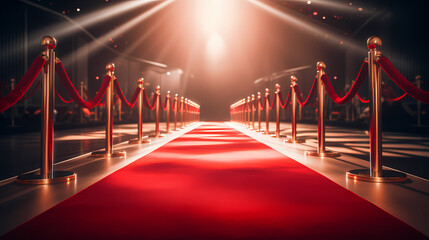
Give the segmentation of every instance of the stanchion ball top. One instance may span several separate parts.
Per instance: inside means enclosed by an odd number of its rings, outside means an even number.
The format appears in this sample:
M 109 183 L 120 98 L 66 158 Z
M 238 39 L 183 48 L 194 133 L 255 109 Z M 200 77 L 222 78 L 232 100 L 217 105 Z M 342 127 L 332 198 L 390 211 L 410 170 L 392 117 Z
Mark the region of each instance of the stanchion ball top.
M 108 63 L 106 66 L 106 70 L 114 71 L 115 69 L 115 64 L 113 63 Z
M 138 81 L 139 85 L 140 83 L 143 84 L 144 82 L 144 78 L 139 78 Z
M 45 48 L 46 49 L 55 49 L 57 42 L 57 41 L 54 37 L 50 36 L 44 36 L 41 41 L 41 46 Z
M 317 69 L 325 69 L 326 68 L 326 64 L 322 61 L 319 61 L 319 63 L 318 61 L 316 65 Z
M 377 48 L 381 46 L 382 46 L 382 42 L 380 38 L 376 36 L 371 36 L 367 41 L 367 45 L 369 49 Z
M 296 82 L 298 80 L 297 77 L 293 76 L 291 76 L 291 82 Z

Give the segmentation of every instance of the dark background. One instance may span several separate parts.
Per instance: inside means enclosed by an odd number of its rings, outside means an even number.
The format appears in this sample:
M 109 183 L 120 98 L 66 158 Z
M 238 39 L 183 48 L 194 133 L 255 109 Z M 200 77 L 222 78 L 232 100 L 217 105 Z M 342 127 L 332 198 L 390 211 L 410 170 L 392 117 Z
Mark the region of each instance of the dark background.
M 294 73 L 298 77 L 304 96 L 308 92 L 315 74 L 316 61 L 324 61 L 327 66 L 326 72 L 332 77 L 337 76 L 334 85 L 338 92 L 355 77 L 367 52 L 366 39 L 374 34 L 382 38 L 384 44 L 380 49 L 411 82 L 416 75 L 421 75 L 423 80 L 422 88 L 428 91 L 428 48 L 423 37 L 427 27 L 426 9 L 422 1 L 313 1 L 310 5 L 305 1 L 257 1 L 296 20 L 295 22 L 286 21 L 262 9 L 255 4 L 245 0 L 228 0 L 217 10 L 203 4 L 210 2 L 199 0 L 175 0 L 150 17 L 115 36 L 101 39 L 106 45 L 97 46 L 91 36 L 98 38 L 165 2 L 158 1 L 136 8 L 65 35 L 55 36 L 59 26 L 73 26 L 63 16 L 76 20 L 92 12 L 105 10 L 113 12 L 116 4 L 136 2 L 130 1 L 99 0 L 95 1 L 55 1 L 27 1 L 47 8 L 43 10 L 21 1 L 9 1 L 1 10 L 1 51 L 0 80 L 8 85 L 10 78 L 20 79 L 35 56 L 42 51 L 39 41 L 43 35 L 52 35 L 58 39 L 56 54 L 64 63 L 67 71 L 76 85 L 83 80 L 91 95 L 95 94 L 102 82 L 95 77 L 103 78 L 106 63 L 113 61 L 117 67 L 116 74 L 126 95 L 131 96 L 138 78 L 144 76 L 146 81 L 146 88 L 150 91 L 160 83 L 163 94 L 167 89 L 191 99 L 201 105 L 201 120 L 227 120 L 229 116 L 229 104 L 269 87 L 273 91 L 276 82 L 287 88 L 290 76 L 255 84 L 255 80 L 281 70 L 310 65 L 311 68 Z M 215 51 L 218 55 L 214 58 L 207 55 L 207 43 L 214 33 L 204 27 L 206 16 L 209 12 L 220 23 L 216 31 L 223 41 L 223 49 Z M 166 64 L 168 69 L 150 66 L 135 58 L 145 59 Z M 40 104 L 40 92 L 26 103 L 30 106 Z M 359 91 L 364 97 L 367 93 L 367 84 Z M 57 81 L 57 89 L 64 94 L 62 88 Z M 415 103 L 408 96 L 405 101 Z M 171 71 L 172 75 L 166 76 L 165 71 Z M 399 95 L 401 90 L 395 89 Z M 47 9 L 60 14 L 54 14 Z

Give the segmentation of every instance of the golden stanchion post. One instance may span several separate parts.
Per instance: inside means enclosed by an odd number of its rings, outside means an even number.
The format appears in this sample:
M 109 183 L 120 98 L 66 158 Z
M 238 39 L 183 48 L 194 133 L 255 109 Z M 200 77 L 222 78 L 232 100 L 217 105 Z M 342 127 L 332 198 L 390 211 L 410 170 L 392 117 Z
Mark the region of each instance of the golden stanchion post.
M 184 124 L 183 124 L 185 128 L 187 125 L 187 98 L 185 98 L 183 104 L 184 104 L 183 109 L 184 113 L 183 111 L 183 120 Z
M 420 127 L 421 127 L 421 101 L 417 100 L 417 126 Z M 421 77 L 422 76 L 418 75 L 414 78 L 416 79 L 416 84 L 419 89 L 421 88 Z
M 297 84 L 297 79 L 295 76 L 291 76 L 291 94 L 292 110 L 291 128 L 292 128 L 291 138 L 285 140 L 284 142 L 287 143 L 303 143 L 306 141 L 302 139 L 297 139 L 296 134 L 297 116 L 296 112 L 297 108 L 297 98 L 294 88 Z
M 181 123 L 180 129 L 181 127 L 183 130 L 184 126 L 184 98 L 182 95 L 180 102 L 181 100 L 181 113 L 180 117 Z
M 185 98 L 184 105 L 184 123 L 185 127 L 188 126 L 189 123 L 188 122 L 189 118 L 188 120 L 189 115 L 187 114 L 189 114 L 188 109 L 189 111 L 188 104 L 188 100 L 189 99 Z
M 178 103 L 178 94 L 175 94 L 173 110 L 174 112 L 174 131 L 177 131 L 177 119 Z
M 84 83 L 82 80 L 80 83 L 80 94 L 83 99 L 84 97 Z M 83 108 L 81 108 L 80 113 L 80 123 L 83 123 L 84 121 L 84 112 Z
M 270 108 L 269 103 L 270 105 L 269 100 L 269 90 L 270 89 L 266 88 L 265 93 L 265 104 L 266 114 L 265 119 L 266 125 L 266 129 L 264 133 L 265 134 L 269 135 L 270 134 L 269 129 L 269 114 Z
M 167 134 L 171 133 L 170 128 L 170 101 L 171 97 L 170 95 L 170 91 L 167 91 L 166 100 L 166 134 Z
M 381 91 L 381 69 L 377 62 L 377 61 L 381 56 L 381 52 L 377 49 L 383 44 L 380 38 L 373 36 L 367 40 L 367 45 L 369 49 L 368 56 L 369 85 L 370 101 L 370 169 L 358 169 L 347 172 L 347 177 L 359 180 L 374 182 L 398 182 L 407 180 L 407 175 L 403 173 L 395 171 L 382 169 L 382 118 Z
M 326 151 L 325 146 L 325 104 L 326 106 L 325 97 L 325 89 L 323 83 L 321 79 L 322 75 L 324 75 L 324 70 L 326 66 L 324 62 L 321 61 L 317 63 L 317 76 L 318 98 L 318 138 L 317 136 L 318 142 L 317 151 L 305 151 L 305 156 L 328 157 L 337 157 L 341 155 L 338 152 Z
M 118 101 L 118 120 L 121 121 L 122 121 L 122 101 L 120 98 Z
M 252 117 L 252 121 L 251 130 L 255 130 L 255 108 L 254 106 L 255 96 L 256 95 L 252 94 L 251 101 L 251 105 Z
M 108 157 L 106 158 L 115 157 L 119 157 L 126 156 L 126 151 L 113 151 L 113 105 L 114 101 L 113 99 L 114 81 L 116 78 L 114 74 L 115 67 L 114 63 L 110 63 L 105 66 L 107 71 L 106 75 L 110 76 L 111 78 L 110 82 L 106 90 L 105 97 L 106 97 L 105 104 L 106 116 L 105 137 L 106 141 L 105 142 L 105 151 L 100 151 L 92 152 L 91 155 L 93 157 Z
M 131 144 L 136 144 L 151 143 L 151 141 L 147 139 L 146 140 L 147 136 L 143 136 L 143 108 L 144 96 L 143 92 L 144 88 L 144 78 L 140 78 L 138 81 L 138 87 L 140 88 L 140 92 L 138 98 L 138 126 L 137 131 L 138 129 L 137 139 L 133 139 L 128 142 Z
M 56 46 L 56 39 L 50 36 L 46 36 L 41 39 L 41 44 L 46 50 L 42 53 L 47 60 L 44 66 L 42 86 L 41 129 L 41 142 L 42 146 L 41 153 L 41 164 L 40 173 L 30 173 L 19 176 L 16 181 L 19 183 L 28 184 L 49 184 L 61 182 L 68 182 L 73 180 L 76 178 L 76 174 L 70 171 L 53 171 L 53 158 L 54 136 L 54 121 L 55 85 L 55 65 L 56 59 L 54 50 Z
M 257 132 L 261 132 L 261 94 L 259 91 L 257 94 L 258 105 L 257 103 L 258 122 L 258 127 Z
M 14 127 L 15 125 L 15 116 L 16 108 L 15 104 L 14 104 L 11 109 L 11 126 Z M 15 87 L 15 80 L 13 77 L 10 81 L 10 90 L 13 91 Z
M 159 117 L 160 107 L 160 90 L 160 86 L 158 86 L 156 87 L 155 98 L 156 98 L 155 103 L 155 134 L 150 136 L 151 137 L 159 138 L 160 137 L 164 137 L 164 135 L 160 133 L 160 126 L 159 128 L 160 122 L 159 123 L 160 119 Z
M 249 95 L 247 98 L 247 102 L 246 103 L 247 105 L 246 109 L 247 113 L 246 118 L 247 118 L 246 125 L 247 128 L 250 128 L 250 118 L 251 114 L 250 105 L 250 99 L 251 99 Z
M 287 136 L 281 135 L 280 134 L 280 96 L 279 98 L 280 90 L 280 85 L 278 84 L 276 84 L 275 98 L 276 106 L 276 127 L 275 134 L 271 135 L 271 137 L 278 138 L 282 138 Z
M 299 103 L 298 106 L 298 120 L 302 120 L 302 107 Z
M 99 106 L 98 105 L 94 107 L 94 121 L 98 121 L 98 117 L 99 113 L 98 108 L 99 110 Z M 96 93 L 97 96 L 98 92 L 98 90 Z

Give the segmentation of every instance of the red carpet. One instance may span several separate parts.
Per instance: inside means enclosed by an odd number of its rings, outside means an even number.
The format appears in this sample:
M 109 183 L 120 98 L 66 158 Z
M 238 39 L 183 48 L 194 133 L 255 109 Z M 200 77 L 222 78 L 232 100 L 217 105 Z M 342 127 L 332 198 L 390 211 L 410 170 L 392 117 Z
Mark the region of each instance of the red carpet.
M 7 239 L 207 239 L 386 239 L 427 239 L 424 235 L 372 204 L 310 169 L 255 140 L 221 123 L 207 123 L 175 140 L 109 176 L 15 229 L 3 237 Z

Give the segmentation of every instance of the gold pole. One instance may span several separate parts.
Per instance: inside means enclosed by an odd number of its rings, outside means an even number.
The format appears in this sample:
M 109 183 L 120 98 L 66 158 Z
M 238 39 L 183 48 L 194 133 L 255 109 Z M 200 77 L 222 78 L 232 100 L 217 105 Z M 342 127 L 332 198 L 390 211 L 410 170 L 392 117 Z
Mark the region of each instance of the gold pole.
M 421 102 L 417 100 L 417 126 L 420 127 L 421 127 Z M 415 77 L 417 86 L 419 88 L 421 88 L 421 76 L 419 75 Z
M 166 102 L 166 134 L 171 133 L 170 128 L 170 100 L 171 96 L 170 95 L 170 91 L 167 91 Z
M 381 52 L 377 50 L 382 44 L 382 42 L 380 38 L 373 36 L 366 41 L 369 49 L 368 56 L 369 85 L 370 101 L 370 169 L 358 169 L 347 172 L 347 177 L 359 180 L 375 182 L 395 182 L 404 181 L 407 179 L 407 175 L 403 173 L 395 171 L 382 169 L 382 121 L 381 116 L 382 116 L 381 93 L 381 71 L 380 67 L 377 63 L 377 61 L 381 56 Z
M 178 94 L 175 94 L 174 103 L 174 131 L 177 131 L 177 118 L 178 102 Z
M 15 115 L 16 107 L 14 104 L 11 109 L 11 126 L 14 127 L 15 127 Z M 10 87 L 11 91 L 13 91 L 15 87 L 15 80 L 13 77 L 10 81 Z
M 251 103 L 252 118 L 252 122 L 251 129 L 254 130 L 255 130 L 255 108 L 254 106 L 255 96 L 256 95 L 252 94 L 251 101 L 252 105 Z
M 113 157 L 119 157 L 127 155 L 125 151 L 113 151 L 113 117 L 112 113 L 113 105 L 113 95 L 114 81 L 116 78 L 114 74 L 115 67 L 114 63 L 110 63 L 106 65 L 107 75 L 111 77 L 111 80 L 106 90 L 106 98 L 105 103 L 106 115 L 105 138 L 106 139 L 105 144 L 105 151 L 100 151 L 92 152 L 91 155 L 93 157 L 104 157 L 108 158 Z
M 84 97 L 84 83 L 82 80 L 80 83 L 80 94 L 83 99 Z M 83 108 L 81 108 L 80 115 L 80 123 L 83 123 L 84 119 L 84 112 Z
M 250 99 L 251 99 L 249 95 L 247 98 L 247 105 L 246 109 L 247 113 L 247 118 L 246 127 L 249 128 L 250 128 L 250 118 L 251 114 L 250 109 Z
M 122 101 L 120 98 L 118 101 L 118 117 L 119 123 L 122 119 Z
M 324 74 L 324 70 L 326 66 L 324 62 L 321 61 L 317 63 L 317 76 L 318 98 L 318 135 L 317 139 L 318 139 L 317 151 L 305 151 L 306 156 L 329 157 L 337 157 L 341 155 L 338 152 L 326 151 L 325 146 L 325 91 L 323 83 L 321 78 Z
M 98 121 L 98 113 L 99 115 L 98 111 L 99 107 L 98 104 L 96 107 L 95 105 L 94 116 L 94 121 Z M 97 96 L 98 92 L 98 90 L 96 93 Z
M 181 100 L 181 114 L 180 118 L 181 122 L 181 126 L 180 126 L 183 130 L 184 126 L 184 98 L 182 95 L 180 102 Z
M 258 120 L 258 127 L 257 132 L 261 132 L 261 94 L 259 91 L 257 94 L 258 104 L 257 104 Z
M 268 135 L 270 134 L 269 131 L 269 103 L 270 105 L 269 100 L 269 90 L 270 89 L 266 88 L 265 93 L 265 104 L 266 114 L 265 118 L 266 124 L 266 131 L 263 133 Z
M 184 110 L 185 110 L 184 117 L 185 126 L 188 126 L 189 111 L 188 104 L 188 100 L 186 97 L 184 103 L 185 103 Z
M 281 89 L 279 84 L 277 84 L 275 85 L 276 89 L 275 94 L 276 110 L 276 127 L 275 134 L 271 135 L 273 137 L 278 138 L 285 137 L 284 135 L 280 135 L 280 101 L 279 97 L 280 89 Z
M 303 143 L 306 141 L 304 140 L 297 139 L 296 134 L 297 113 L 296 115 L 297 107 L 297 98 L 294 88 L 297 84 L 297 79 L 295 76 L 291 76 L 291 96 L 292 108 L 291 131 L 292 129 L 291 138 L 286 140 L 285 139 L 285 143 Z
M 17 178 L 17 183 L 30 184 L 47 184 L 70 181 L 76 179 L 76 174 L 69 171 L 53 171 L 53 158 L 54 136 L 54 125 L 55 83 L 55 65 L 56 59 L 54 50 L 56 46 L 56 39 L 50 36 L 42 37 L 41 44 L 46 50 L 42 53 L 47 60 L 44 67 L 42 86 L 41 128 L 41 141 L 42 145 L 41 154 L 41 164 L 40 173 L 31 173 L 22 175 Z
M 160 137 L 164 137 L 164 135 L 160 133 L 159 121 L 160 103 L 160 88 L 159 84 L 156 88 L 155 97 L 156 97 L 155 106 L 155 134 L 150 136 L 151 137 L 159 138 Z
M 143 93 L 144 87 L 144 78 L 140 78 L 139 80 L 138 78 L 138 87 L 140 88 L 140 92 L 138 98 L 138 124 L 137 129 L 138 133 L 137 135 L 137 139 L 133 139 L 129 141 L 130 144 L 134 144 L 151 143 L 151 141 L 146 139 L 147 137 L 148 136 L 143 136 L 143 105 L 144 97 Z

